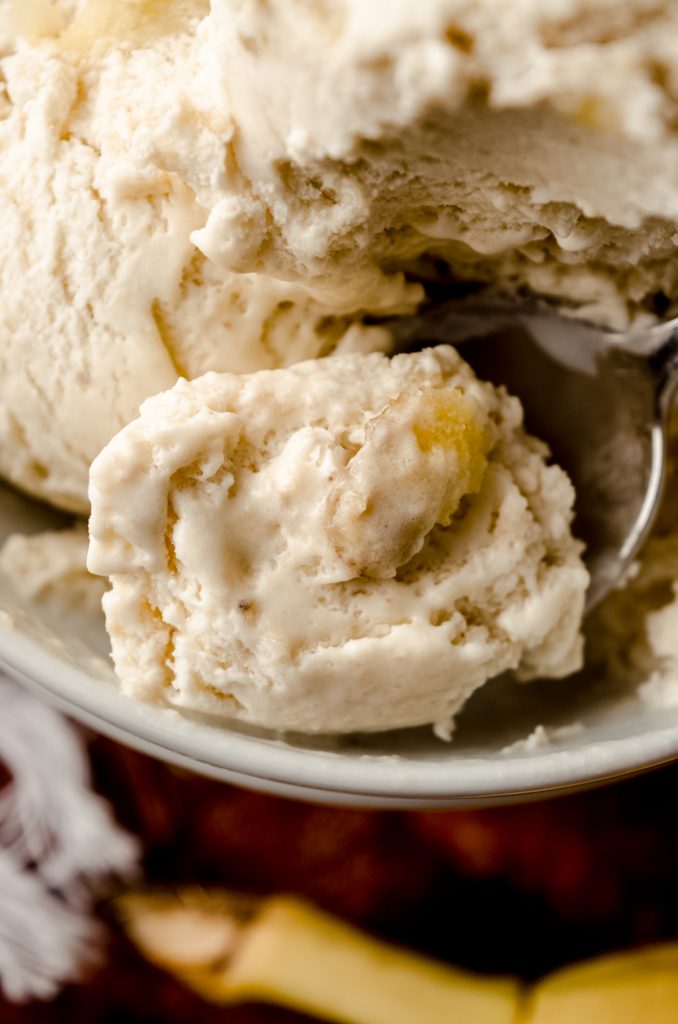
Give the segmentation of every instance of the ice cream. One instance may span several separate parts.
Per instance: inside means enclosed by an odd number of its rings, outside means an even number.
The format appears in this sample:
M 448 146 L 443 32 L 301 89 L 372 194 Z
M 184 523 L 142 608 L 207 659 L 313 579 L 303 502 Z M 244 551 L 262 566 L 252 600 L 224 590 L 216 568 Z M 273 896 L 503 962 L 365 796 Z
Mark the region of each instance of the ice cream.
M 172 385 L 180 375 L 195 376 L 209 369 L 239 372 L 283 365 L 330 351 L 344 338 L 348 346 L 384 347 L 384 332 L 346 323 L 343 312 L 312 299 L 303 287 L 263 276 L 230 274 L 208 262 L 191 240 L 191 233 L 205 224 L 207 212 L 199 203 L 200 183 L 222 175 L 232 128 L 227 114 L 215 106 L 204 109 L 209 90 L 202 80 L 198 23 L 208 6 L 205 0 L 183 0 L 59 3 L 19 1 L 0 5 L 5 31 L 0 31 L 0 473 L 27 491 L 70 510 L 86 513 L 88 464 L 119 428 L 135 416 L 142 399 Z
M 201 0 L 6 0 L 0 37 L 0 288 L 0 472 L 30 492 L 69 509 L 85 512 L 87 466 L 112 435 L 134 416 L 143 398 L 208 370 L 250 372 L 325 354 L 346 338 L 349 347 L 384 349 L 384 332 L 362 326 L 364 314 L 411 310 L 423 293 L 415 278 L 443 273 L 531 287 L 617 324 L 640 311 L 665 307 L 677 294 L 678 157 L 675 7 L 660 0 L 514 1 L 506 18 L 488 1 L 432 0 L 423 5 L 375 3 Z
M 387 363 L 390 338 L 379 319 L 415 310 L 429 284 L 465 278 L 553 297 L 569 311 L 619 325 L 666 312 L 678 301 L 678 8 L 662 0 L 515 0 L 501 7 L 489 0 L 367 3 L 351 0 L 8 0 L 0 9 L 0 429 L 0 474 L 53 504 L 86 514 L 88 470 L 95 456 L 92 566 L 114 579 L 107 614 L 118 672 L 127 691 L 282 728 L 334 731 L 436 722 L 442 732 L 474 687 L 507 667 L 526 675 L 560 675 L 579 664 L 578 628 L 585 578 L 569 528 L 573 494 L 564 477 L 520 429 L 515 403 L 470 379 L 450 354 Z M 423 402 L 413 383 L 442 392 L 459 373 L 478 406 L 470 421 L 463 401 L 449 422 L 480 424 L 467 452 L 419 429 Z M 647 609 L 652 665 L 674 666 L 671 572 L 662 552 L 662 602 Z M 167 431 L 195 446 L 195 459 L 177 463 L 180 479 L 161 476 L 171 461 Z M 278 418 L 276 388 L 296 396 L 289 416 L 296 449 Z M 213 550 L 226 552 L 225 523 L 247 558 L 212 565 Z M 345 451 L 335 433 L 345 421 L 359 434 L 360 454 Z M 477 542 L 473 573 L 456 558 L 466 530 Z M 228 419 L 231 400 L 245 449 L 230 450 Z M 167 525 L 175 562 L 163 560 L 158 538 Z M 217 494 L 224 519 L 202 528 Z M 129 429 L 143 399 L 165 391 Z M 482 518 L 493 501 L 500 533 Z M 427 553 L 417 577 L 400 578 Z M 248 484 L 229 493 L 226 474 Z M 633 618 L 645 639 L 642 603 Z M 610 638 L 624 618 L 610 612 Z
M 661 307 L 678 296 L 677 230 L 678 226 L 678 8 L 665 0 L 516 0 L 499 6 L 494 0 L 395 0 L 387 5 L 353 0 L 276 0 L 215 0 L 203 29 L 214 78 L 232 112 L 235 176 L 220 199 L 215 191 L 209 223 L 194 236 L 201 249 L 224 266 L 241 270 L 263 270 L 305 283 L 314 293 L 336 300 L 395 287 L 395 273 L 425 256 L 447 264 L 452 274 L 497 281 L 560 297 L 586 314 L 620 323 L 640 310 Z
M 546 447 L 523 432 L 519 402 L 478 379 L 452 348 L 441 347 L 408 356 L 346 355 L 247 376 L 209 374 L 145 402 L 140 417 L 118 434 L 95 461 L 91 471 L 90 571 L 110 576 L 112 588 L 103 600 L 118 678 L 127 693 L 279 729 L 332 733 L 379 730 L 434 722 L 442 733 L 470 694 L 487 679 L 510 668 L 525 676 L 567 674 L 581 664 L 580 621 L 588 578 L 570 530 L 573 489 L 563 471 L 547 462 Z
M 21 596 L 31 607 L 53 609 L 60 612 L 83 612 L 93 619 L 99 610 L 105 589 L 105 582 L 86 571 L 88 536 L 84 523 L 70 529 L 42 532 L 34 535 L 12 534 L 0 547 L 0 570 L 16 594 Z

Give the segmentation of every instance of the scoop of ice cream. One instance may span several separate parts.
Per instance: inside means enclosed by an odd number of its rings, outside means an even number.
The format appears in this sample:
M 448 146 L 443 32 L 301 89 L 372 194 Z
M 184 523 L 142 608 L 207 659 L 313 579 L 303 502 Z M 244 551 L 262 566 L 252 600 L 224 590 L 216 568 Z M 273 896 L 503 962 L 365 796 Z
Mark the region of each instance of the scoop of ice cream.
M 117 672 L 125 692 L 181 707 L 199 709 L 279 729 L 334 733 L 437 723 L 443 730 L 475 688 L 505 669 L 519 669 L 524 676 L 566 674 L 581 664 L 580 622 L 587 579 L 571 529 L 573 490 L 563 470 L 548 464 L 546 447 L 523 432 L 519 401 L 477 379 L 453 349 L 442 347 L 410 355 L 343 355 L 244 376 L 208 374 L 145 402 L 140 416 L 117 435 L 95 461 L 91 471 L 90 571 L 112 578 L 104 604 Z
M 235 164 L 228 190 L 212 195 L 210 221 L 195 236 L 203 252 L 238 270 L 264 269 L 284 278 L 304 280 L 317 294 L 333 300 L 395 287 L 392 274 L 426 254 L 447 263 L 456 274 L 521 285 L 568 300 L 590 315 L 621 323 L 638 310 L 678 298 L 678 138 L 675 113 L 678 100 L 678 8 L 665 0 L 517 0 L 502 5 L 490 0 L 365 3 L 360 0 L 214 0 L 204 30 L 214 81 L 233 113 Z
M 86 511 L 88 464 L 116 431 L 137 414 L 141 400 L 172 385 L 179 375 L 196 376 L 210 369 L 238 372 L 283 365 L 330 351 L 339 342 L 383 348 L 383 332 L 349 326 L 341 311 L 312 299 L 303 287 L 258 275 L 234 275 L 209 263 L 191 241 L 191 232 L 204 226 L 208 210 L 199 202 L 206 184 L 224 175 L 233 127 L 224 107 L 207 108 L 197 27 L 208 8 L 207 0 L 81 0 L 17 0 L 0 6 L 0 126 L 0 475 L 29 491 L 69 510 Z
M 354 0 L 275 1 L 243 0 L 9 0 L 0 7 L 0 451 L 0 472 L 21 487 L 68 509 L 87 511 L 86 478 L 89 462 L 148 396 L 208 370 L 243 372 L 283 366 L 340 348 L 385 349 L 384 332 L 362 325 L 363 314 L 412 310 L 422 293 L 403 273 L 430 274 L 432 263 L 460 275 L 502 281 L 563 297 L 586 312 L 615 322 L 677 296 L 678 150 L 674 114 L 678 95 L 676 9 L 664 0 L 545 2 L 525 0 L 500 10 L 490 1 L 432 0 L 424 5 L 359 3 Z
M 52 608 L 62 613 L 82 611 L 93 617 L 101 614 L 101 602 L 105 589 L 104 581 L 86 571 L 88 536 L 84 522 L 69 529 L 43 532 L 31 535 L 11 534 L 0 548 L 0 569 L 10 583 L 14 591 L 29 604 L 41 608 Z

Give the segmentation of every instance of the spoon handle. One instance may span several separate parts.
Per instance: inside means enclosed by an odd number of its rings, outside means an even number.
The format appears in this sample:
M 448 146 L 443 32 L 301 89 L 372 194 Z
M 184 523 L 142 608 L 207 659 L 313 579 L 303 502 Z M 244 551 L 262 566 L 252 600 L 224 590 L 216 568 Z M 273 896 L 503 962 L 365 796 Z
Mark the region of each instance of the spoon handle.
M 675 320 L 661 328 L 661 339 L 659 345 L 649 357 L 649 364 L 655 376 L 657 383 L 657 406 L 662 420 L 667 417 L 673 401 L 678 390 L 678 321 Z

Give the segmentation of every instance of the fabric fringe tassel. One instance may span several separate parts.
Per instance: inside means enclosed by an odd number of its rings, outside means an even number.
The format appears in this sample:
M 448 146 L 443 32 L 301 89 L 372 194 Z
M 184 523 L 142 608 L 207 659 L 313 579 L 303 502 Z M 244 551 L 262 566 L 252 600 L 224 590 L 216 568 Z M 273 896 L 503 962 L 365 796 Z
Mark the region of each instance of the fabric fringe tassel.
M 92 905 L 111 876 L 129 878 L 137 874 L 140 844 L 116 824 L 108 804 L 92 791 L 84 742 L 77 730 L 60 715 L 5 677 L 0 675 L 0 759 L 12 777 L 0 794 L 0 986 L 7 998 L 14 1002 L 52 998 L 63 984 L 75 980 L 100 957 L 103 946 L 103 930 L 92 916 Z

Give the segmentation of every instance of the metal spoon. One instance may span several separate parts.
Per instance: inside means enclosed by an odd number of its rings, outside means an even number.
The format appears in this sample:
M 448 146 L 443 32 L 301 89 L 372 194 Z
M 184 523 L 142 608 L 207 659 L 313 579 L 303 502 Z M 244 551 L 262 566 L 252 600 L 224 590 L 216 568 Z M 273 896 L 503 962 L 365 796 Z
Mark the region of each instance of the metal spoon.
M 549 444 L 555 460 L 568 471 L 577 492 L 574 532 L 586 543 L 586 561 L 592 577 L 587 604 L 589 611 L 613 588 L 622 584 L 652 526 L 661 498 L 665 473 L 668 412 L 678 385 L 678 319 L 638 332 L 618 333 L 556 313 L 550 309 L 502 300 L 476 298 L 435 307 L 429 312 L 392 324 L 399 347 L 445 342 L 462 345 L 462 353 L 481 378 L 503 385 L 523 401 L 527 428 Z

